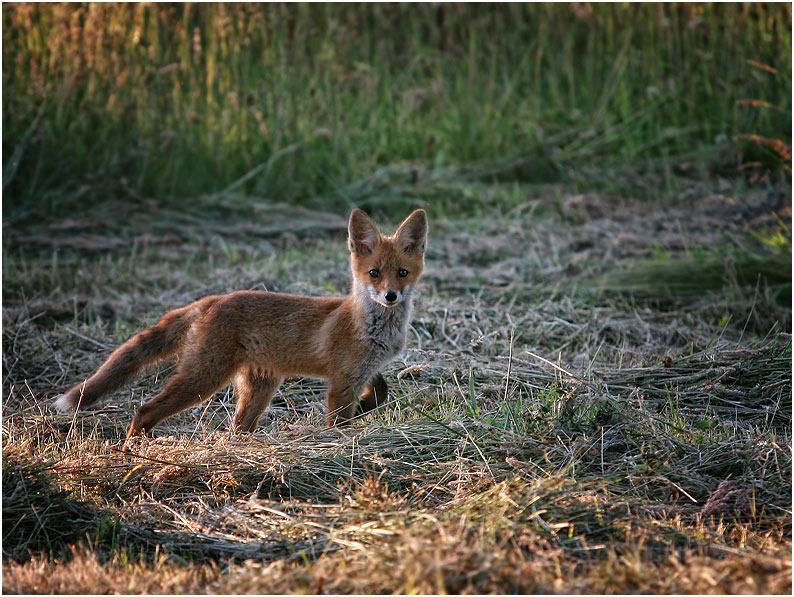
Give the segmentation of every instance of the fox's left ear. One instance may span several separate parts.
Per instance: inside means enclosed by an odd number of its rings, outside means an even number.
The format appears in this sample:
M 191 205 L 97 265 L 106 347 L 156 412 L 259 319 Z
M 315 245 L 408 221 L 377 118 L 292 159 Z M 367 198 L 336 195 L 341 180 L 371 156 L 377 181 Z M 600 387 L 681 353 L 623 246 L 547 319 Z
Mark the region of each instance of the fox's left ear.
M 410 214 L 400 225 L 395 234 L 395 239 L 404 252 L 408 254 L 423 254 L 426 248 L 426 242 L 428 230 L 428 223 L 426 213 L 423 209 L 417 209 Z

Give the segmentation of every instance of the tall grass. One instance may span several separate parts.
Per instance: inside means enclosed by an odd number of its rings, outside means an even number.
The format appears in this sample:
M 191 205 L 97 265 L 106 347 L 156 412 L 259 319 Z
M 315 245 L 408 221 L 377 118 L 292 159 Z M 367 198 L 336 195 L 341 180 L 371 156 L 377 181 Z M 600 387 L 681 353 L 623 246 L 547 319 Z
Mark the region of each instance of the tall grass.
M 524 181 L 577 180 L 595 168 L 636 171 L 687 163 L 706 148 L 724 147 L 715 165 L 737 165 L 742 157 L 728 148 L 733 134 L 753 134 L 789 140 L 791 133 L 791 7 L 786 4 L 589 5 L 316 4 L 3 4 L 3 163 L 4 216 L 24 207 L 80 206 L 100 197 L 151 197 L 176 200 L 225 189 L 250 173 L 236 188 L 265 197 L 296 202 L 348 202 L 343 186 L 392 162 L 417 161 L 436 166 L 509 162 L 510 168 L 488 169 L 490 176 Z M 742 101 L 762 98 L 768 107 Z

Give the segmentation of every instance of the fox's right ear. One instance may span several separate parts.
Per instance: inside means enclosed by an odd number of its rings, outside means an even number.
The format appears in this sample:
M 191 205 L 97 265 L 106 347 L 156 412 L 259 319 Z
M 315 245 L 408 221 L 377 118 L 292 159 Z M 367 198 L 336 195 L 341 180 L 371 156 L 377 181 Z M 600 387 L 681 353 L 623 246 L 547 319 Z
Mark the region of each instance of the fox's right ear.
M 372 254 L 379 244 L 381 239 L 380 234 L 377 228 L 370 218 L 361 209 L 355 209 L 351 212 L 348 227 L 350 252 L 362 255 L 367 255 Z

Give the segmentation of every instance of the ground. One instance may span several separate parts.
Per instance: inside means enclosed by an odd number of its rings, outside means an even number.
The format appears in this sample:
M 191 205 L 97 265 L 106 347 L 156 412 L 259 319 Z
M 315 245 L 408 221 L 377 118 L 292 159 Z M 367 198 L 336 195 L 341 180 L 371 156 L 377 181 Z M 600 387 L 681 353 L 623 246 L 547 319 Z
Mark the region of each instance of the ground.
M 119 450 L 136 407 L 156 391 L 173 366 L 153 370 L 87 413 L 72 417 L 55 414 L 47 407 L 52 398 L 96 369 L 116 346 L 169 310 L 207 294 L 252 288 L 320 295 L 347 292 L 345 216 L 231 195 L 176 210 L 143 198 L 4 231 L 3 286 L 3 591 L 11 593 L 513 593 L 787 593 L 791 590 L 791 357 L 790 248 L 773 242 L 790 221 L 790 185 L 781 199 L 767 191 L 692 185 L 669 199 L 654 201 L 572 191 L 568 188 L 449 182 L 420 171 L 382 184 L 402 191 L 400 203 L 372 200 L 365 206 L 388 231 L 413 207 L 428 206 L 431 220 L 426 272 L 406 352 L 384 371 L 392 391 L 390 404 L 343 430 L 323 428 L 323 381 L 288 378 L 255 434 L 231 435 L 226 430 L 234 404 L 231 390 L 164 423 L 125 454 Z

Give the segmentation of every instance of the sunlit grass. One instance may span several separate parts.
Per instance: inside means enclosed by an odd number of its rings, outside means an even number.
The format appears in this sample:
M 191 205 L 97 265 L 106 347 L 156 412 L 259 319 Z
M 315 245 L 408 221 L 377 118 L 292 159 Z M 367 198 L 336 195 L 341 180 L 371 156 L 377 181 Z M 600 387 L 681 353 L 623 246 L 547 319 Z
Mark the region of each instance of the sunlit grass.
M 791 26 L 789 5 L 458 5 L 119 5 L 98 3 L 87 5 L 3 5 L 3 72 L 4 216 L 31 205 L 81 207 L 100 197 L 176 199 L 223 190 L 251 172 L 236 189 L 270 199 L 320 203 L 342 209 L 360 198 L 345 192 L 345 185 L 396 161 L 418 161 L 431 166 L 485 164 L 492 178 L 528 181 L 604 182 L 606 170 L 618 178 L 679 167 L 694 175 L 742 162 L 730 139 L 739 134 L 788 139 L 791 133 Z

